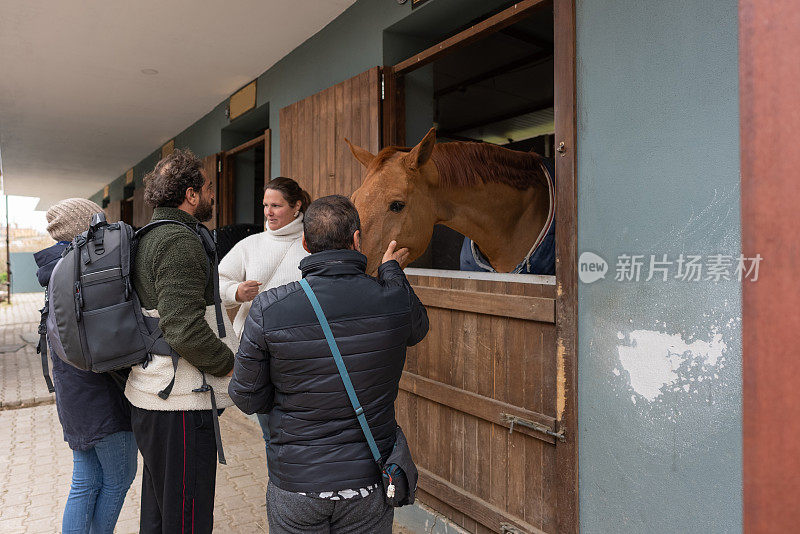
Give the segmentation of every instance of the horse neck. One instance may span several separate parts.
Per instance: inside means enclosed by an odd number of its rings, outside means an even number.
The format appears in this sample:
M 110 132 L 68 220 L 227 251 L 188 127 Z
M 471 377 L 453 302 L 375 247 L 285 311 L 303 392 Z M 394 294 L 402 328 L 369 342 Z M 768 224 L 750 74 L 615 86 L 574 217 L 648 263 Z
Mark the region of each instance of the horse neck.
M 456 230 L 474 241 L 497 272 L 510 272 L 525 258 L 536 238 L 547 220 L 550 207 L 550 194 L 547 178 L 541 169 L 529 188 L 521 190 L 500 182 L 487 182 L 466 186 L 437 187 L 431 191 L 434 203 L 438 208 L 437 218 L 439 223 Z

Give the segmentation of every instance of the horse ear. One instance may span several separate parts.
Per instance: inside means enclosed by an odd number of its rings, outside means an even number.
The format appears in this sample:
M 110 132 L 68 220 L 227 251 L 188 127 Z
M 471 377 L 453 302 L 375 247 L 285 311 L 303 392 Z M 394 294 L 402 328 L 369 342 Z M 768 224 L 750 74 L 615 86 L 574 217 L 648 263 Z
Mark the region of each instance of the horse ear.
M 354 156 L 363 166 L 368 167 L 375 157 L 372 153 L 358 146 L 354 145 L 345 137 L 345 141 L 348 145 L 351 151 Z
M 428 161 L 432 154 L 436 139 L 436 129 L 432 127 L 425 136 L 404 158 L 404 160 L 409 167 L 413 169 L 418 169 Z

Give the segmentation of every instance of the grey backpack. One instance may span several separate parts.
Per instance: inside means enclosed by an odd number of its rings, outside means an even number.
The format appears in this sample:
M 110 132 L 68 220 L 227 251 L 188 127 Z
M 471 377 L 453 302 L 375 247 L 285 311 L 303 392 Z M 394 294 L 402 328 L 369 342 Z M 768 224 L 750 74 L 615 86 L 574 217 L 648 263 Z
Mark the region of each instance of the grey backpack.
M 144 362 L 154 353 L 167 355 L 172 354 L 158 327 L 158 319 L 144 316 L 131 279 L 131 267 L 138 239 L 147 231 L 163 224 L 179 224 L 193 230 L 204 245 L 215 282 L 215 300 L 220 338 L 226 336 L 222 320 L 216 273 L 216 254 L 213 237 L 203 225 L 193 228 L 178 221 L 164 220 L 152 222 L 134 233 L 131 227 L 123 222 L 108 224 L 103 213 L 94 215 L 90 228 L 71 242 L 53 271 L 48 288 L 48 300 L 47 335 L 51 348 L 59 358 L 79 369 L 96 372 L 114 371 Z
M 158 318 L 144 317 L 139 299 L 132 285 L 131 268 L 139 239 L 152 228 L 166 224 L 177 224 L 189 228 L 202 243 L 209 262 L 209 272 L 213 280 L 217 325 L 220 338 L 225 337 L 218 283 L 216 245 L 210 231 L 201 224 L 192 226 L 173 220 L 154 221 L 135 232 L 125 222 L 107 223 L 103 213 L 94 215 L 89 229 L 75 238 L 67 247 L 52 273 L 47 289 L 39 332 L 42 337 L 39 347 L 42 354 L 43 374 L 52 392 L 52 387 L 47 366 L 47 345 L 62 360 L 79 369 L 98 373 L 123 370 L 137 364 L 146 364 L 154 354 L 171 355 L 175 371 L 180 357 L 167 344 L 158 325 Z M 167 399 L 176 381 L 173 373 L 173 379 L 158 395 L 163 399 Z M 212 408 L 216 412 L 214 395 L 203 374 L 203 385 L 197 392 L 211 391 Z

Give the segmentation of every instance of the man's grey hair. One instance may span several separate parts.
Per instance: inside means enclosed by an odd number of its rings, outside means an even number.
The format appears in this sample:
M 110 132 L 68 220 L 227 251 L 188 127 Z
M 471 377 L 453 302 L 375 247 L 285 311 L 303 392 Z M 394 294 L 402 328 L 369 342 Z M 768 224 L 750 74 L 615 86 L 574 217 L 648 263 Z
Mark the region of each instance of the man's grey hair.
M 340 195 L 330 195 L 316 200 L 310 204 L 305 213 L 303 222 L 306 245 L 312 254 L 326 250 L 353 249 L 353 234 L 361 228 L 358 212 L 353 204 L 347 197 Z

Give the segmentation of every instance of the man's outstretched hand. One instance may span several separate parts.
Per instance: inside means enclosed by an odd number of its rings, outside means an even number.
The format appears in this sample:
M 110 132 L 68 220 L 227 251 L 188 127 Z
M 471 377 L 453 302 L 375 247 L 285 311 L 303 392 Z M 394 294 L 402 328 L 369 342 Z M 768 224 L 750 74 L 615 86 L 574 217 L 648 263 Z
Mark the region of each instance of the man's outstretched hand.
M 402 267 L 409 256 L 409 248 L 402 248 L 396 251 L 397 243 L 394 239 L 389 244 L 387 249 L 382 260 L 382 264 L 392 260 L 396 260 Z

